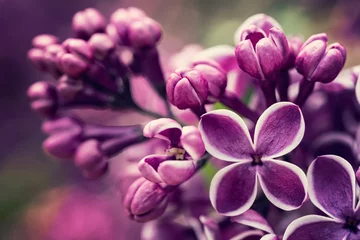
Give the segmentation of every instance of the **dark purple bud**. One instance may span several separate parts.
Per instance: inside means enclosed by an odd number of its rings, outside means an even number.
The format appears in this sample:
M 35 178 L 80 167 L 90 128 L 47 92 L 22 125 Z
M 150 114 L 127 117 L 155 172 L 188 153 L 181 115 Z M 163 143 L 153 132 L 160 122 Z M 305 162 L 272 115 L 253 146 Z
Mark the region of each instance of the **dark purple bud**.
M 88 68 L 88 64 L 83 60 L 79 57 L 73 54 L 67 53 L 63 53 L 58 55 L 58 63 L 61 70 L 65 73 L 71 77 L 77 78 L 81 76 L 87 69 Z
M 241 41 L 236 45 L 235 53 L 239 67 L 253 77 L 262 80 L 273 78 L 271 77 L 282 68 L 286 62 L 289 52 L 289 46 L 285 34 L 279 29 L 275 27 L 269 30 L 269 36 L 267 37 L 264 31 L 254 25 L 253 25 L 243 30 L 241 34 Z
M 325 34 L 318 34 L 311 37 L 305 42 L 300 51 L 296 59 L 295 64 L 297 71 L 304 76 L 307 80 L 317 82 L 328 83 L 334 80 L 344 66 L 346 58 L 346 50 L 341 44 L 337 43 L 332 44 L 326 47 L 327 43 L 327 38 Z
M 94 52 L 91 46 L 85 41 L 81 39 L 76 39 L 70 38 L 65 41 L 64 41 L 62 45 L 67 52 L 78 56 L 79 57 L 87 61 L 89 61 L 93 60 L 94 54 Z
M 166 89 L 167 95 L 170 102 L 174 105 L 180 109 L 195 108 L 202 106 L 205 102 L 207 98 L 209 93 L 209 89 L 208 84 L 204 77 L 199 71 L 186 68 L 180 68 L 170 75 L 167 82 Z
M 42 131 L 45 133 L 50 134 L 54 134 L 66 131 L 78 131 L 82 128 L 83 124 L 80 120 L 73 117 L 60 117 L 62 118 L 58 118 L 45 121 L 42 125 Z
M 159 184 L 148 181 L 143 178 L 139 178 L 129 187 L 124 201 L 124 205 L 130 218 L 136 221 L 141 222 L 145 222 L 157 218 L 163 214 L 167 206 L 168 201 L 167 196 L 167 192 Z
M 108 57 L 109 54 L 115 50 L 115 44 L 113 41 L 107 34 L 106 34 L 99 33 L 95 34 L 89 39 L 88 44 L 93 48 L 95 57 L 96 58 L 101 61 Z
M 206 81 L 207 81 L 209 90 L 209 94 L 208 101 L 213 102 L 217 100 L 224 93 L 227 83 L 227 77 L 225 71 L 221 68 L 219 64 L 210 60 L 208 61 L 197 61 L 192 63 L 193 69 L 194 69 L 200 72 Z
M 33 38 L 32 42 L 32 46 L 35 48 L 38 48 L 43 49 L 52 44 L 56 44 L 59 43 L 59 39 L 56 37 L 52 35 L 48 34 L 42 34 Z
M 106 20 L 104 16 L 97 10 L 93 8 L 88 8 L 83 11 L 80 11 L 75 14 L 72 20 L 72 27 L 75 37 L 87 40 L 88 39 L 94 34 L 104 32 L 106 27 Z
M 83 173 L 84 177 L 92 179 L 98 178 L 105 174 L 108 168 L 107 158 L 101 148 L 100 142 L 94 139 L 92 139 L 84 142 L 79 145 L 76 151 L 74 159 L 75 161 L 75 165 L 81 169 Z
M 56 88 L 50 84 L 46 82 L 36 82 L 29 87 L 27 93 L 28 97 L 30 98 L 32 110 L 37 112 L 46 117 L 50 117 L 54 116 L 58 108 L 58 100 Z
M 235 44 L 239 42 L 242 32 L 247 28 L 252 25 L 254 25 L 262 30 L 267 35 L 269 35 L 269 32 L 271 28 L 276 27 L 280 29 L 281 29 L 281 27 L 279 23 L 274 19 L 266 14 L 260 13 L 261 14 L 256 14 L 250 17 L 246 20 L 244 22 L 236 31 L 234 36 Z

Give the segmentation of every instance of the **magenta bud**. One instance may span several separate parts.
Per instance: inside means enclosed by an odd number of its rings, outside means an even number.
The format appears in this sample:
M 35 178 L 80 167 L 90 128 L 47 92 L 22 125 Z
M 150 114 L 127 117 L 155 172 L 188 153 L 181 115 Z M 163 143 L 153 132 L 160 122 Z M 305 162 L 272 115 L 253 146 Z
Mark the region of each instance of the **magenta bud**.
M 284 68 L 286 69 L 290 69 L 294 67 L 295 67 L 295 62 L 297 55 L 298 55 L 303 44 L 303 40 L 301 37 L 297 36 L 291 36 L 293 37 L 289 37 L 288 41 L 289 45 L 289 54 Z
M 145 18 L 140 21 L 136 21 L 132 23 L 129 27 L 129 37 L 128 35 L 130 45 L 135 48 L 141 48 L 152 47 L 156 45 L 159 41 L 161 39 L 162 31 L 161 27 L 159 23 L 150 18 Z
M 209 93 L 208 83 L 199 71 L 186 68 L 180 68 L 170 75 L 167 82 L 166 86 L 166 90 L 169 101 L 175 106 L 179 108 L 179 109 L 196 108 L 204 105 Z
M 68 75 L 75 78 L 79 77 L 87 70 L 88 66 L 88 64 L 83 60 L 79 57 L 73 54 L 67 53 L 62 53 L 57 56 L 58 59 L 58 63 L 61 70 Z
M 81 39 L 76 39 L 70 38 L 66 40 L 65 40 L 62 45 L 67 52 L 78 56 L 79 57 L 87 61 L 89 61 L 93 60 L 94 54 L 94 52 L 91 46 L 85 41 Z
M 44 62 L 46 66 L 46 71 L 47 71 L 54 75 L 58 77 L 61 73 L 57 60 L 57 55 L 60 54 L 65 53 L 65 51 L 63 47 L 61 45 L 57 44 L 50 44 L 52 45 L 48 45 L 45 49 L 44 56 Z
M 94 34 L 97 33 L 104 32 L 105 30 L 106 24 L 106 20 L 104 16 L 97 10 L 93 8 L 88 8 L 84 10 L 77 12 L 74 16 L 72 20 L 72 27 L 75 37 L 87 40 L 88 39 Z
M 76 151 L 74 159 L 75 161 L 75 165 L 81 169 L 83 173 L 84 177 L 92 179 L 98 178 L 105 174 L 108 168 L 107 158 L 101 149 L 100 142 L 94 139 L 92 139 L 84 142 L 79 145 Z
M 107 34 L 97 33 L 98 34 L 94 34 L 89 40 L 88 43 L 92 48 L 94 51 L 95 58 L 96 58 L 99 60 L 104 60 L 109 54 L 115 50 L 115 44 L 113 41 Z
M 148 181 L 143 178 L 138 178 L 128 189 L 124 201 L 124 205 L 128 213 L 129 217 L 139 222 L 145 222 L 157 218 L 163 214 L 167 206 L 168 201 L 167 196 L 167 192 L 159 184 Z
M 274 19 L 266 14 L 260 13 L 261 14 L 256 14 L 252 16 L 245 20 L 241 26 L 236 30 L 234 37 L 235 45 L 239 42 L 242 32 L 247 28 L 252 25 L 254 25 L 259 28 L 267 35 L 269 35 L 270 29 L 274 27 L 281 29 L 281 25 Z
M 47 67 L 44 58 L 44 49 L 34 48 L 29 50 L 27 56 L 28 54 L 28 59 L 32 62 L 35 67 L 36 68 L 41 71 L 47 71 Z
M 343 67 L 345 63 L 346 57 L 346 50 L 341 44 L 337 43 L 332 44 L 326 47 L 327 43 L 327 38 L 325 34 L 318 34 L 314 35 L 307 40 L 302 47 L 297 57 L 295 62 L 295 66 L 298 72 L 304 76 L 307 80 L 317 82 L 328 83 L 334 80 L 340 72 Z
M 74 155 L 77 148 L 81 141 L 81 137 L 82 129 L 75 129 L 77 130 L 72 129 L 71 131 L 65 131 L 54 134 L 47 138 L 43 143 L 43 149 L 52 156 L 57 158 L 60 159 L 69 159 L 73 158 Z
M 67 116 L 68 117 L 62 117 L 45 121 L 42 125 L 42 131 L 45 133 L 50 134 L 54 134 L 66 131 L 78 131 L 82 128 L 83 124 L 83 122 L 76 118 Z
M 209 93 L 208 101 L 210 102 L 214 102 L 220 97 L 221 97 L 225 90 L 227 83 L 227 77 L 225 72 L 220 65 L 215 62 L 211 61 L 197 61 L 192 63 L 192 65 L 195 70 L 199 71 L 207 82 L 208 83 Z
M 59 41 L 60 40 L 56 37 L 52 35 L 48 34 L 43 34 L 35 36 L 32 41 L 32 45 L 34 48 L 38 48 L 43 49 L 52 44 L 57 44 Z
M 58 100 L 56 88 L 50 84 L 46 82 L 36 82 L 29 87 L 27 93 L 28 97 L 30 98 L 32 110 L 37 112 L 46 117 L 50 117 L 54 116 L 58 108 Z
M 252 24 L 241 33 L 241 41 L 236 45 L 235 54 L 239 67 L 253 77 L 261 80 L 270 79 L 272 78 L 274 74 L 284 67 L 289 53 L 289 46 L 285 34 L 278 28 L 274 27 L 269 30 L 269 36 L 267 37 L 264 31 Z

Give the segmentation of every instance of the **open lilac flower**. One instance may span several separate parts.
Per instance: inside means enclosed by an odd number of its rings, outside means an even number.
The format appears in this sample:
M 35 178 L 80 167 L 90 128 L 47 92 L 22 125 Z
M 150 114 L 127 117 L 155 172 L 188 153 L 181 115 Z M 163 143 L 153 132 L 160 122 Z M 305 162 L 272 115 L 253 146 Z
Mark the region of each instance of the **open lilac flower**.
M 276 206 L 284 210 L 293 210 L 299 208 L 306 198 L 307 186 L 306 176 L 299 167 L 287 162 L 273 159 L 291 152 L 299 144 L 304 134 L 305 129 L 303 116 L 298 106 L 288 102 L 280 102 L 269 107 L 260 117 L 256 125 L 253 142 L 244 121 L 236 114 L 227 110 L 216 110 L 203 115 L 199 124 L 199 129 L 204 141 L 206 150 L 214 157 L 234 163 L 219 171 L 212 180 L 210 188 L 210 200 L 215 209 L 220 213 L 229 216 L 239 215 L 249 209 L 255 200 L 257 191 L 257 182 L 258 180 L 267 198 Z
M 198 160 L 203 156 L 205 149 L 199 130 L 193 126 L 186 126 L 182 128 L 179 123 L 174 120 L 166 118 L 162 118 L 150 122 L 146 125 L 143 132 L 145 137 L 162 139 L 170 143 L 164 155 L 160 155 L 156 154 L 147 156 L 139 162 L 138 167 L 143 176 L 150 181 L 157 183 L 161 183 L 163 182 L 169 185 L 177 185 L 189 179 L 193 175 L 196 166 L 194 160 Z
M 332 155 L 323 155 L 315 159 L 310 166 L 307 173 L 309 185 L 309 196 L 312 203 L 330 217 L 314 215 L 310 215 L 302 217 L 292 222 L 287 229 L 284 236 L 284 240 L 309 240 L 313 239 L 352 240 L 360 239 L 359 225 L 360 221 L 360 217 L 359 204 L 356 205 L 356 183 L 355 174 L 350 164 L 344 159 L 338 156 Z

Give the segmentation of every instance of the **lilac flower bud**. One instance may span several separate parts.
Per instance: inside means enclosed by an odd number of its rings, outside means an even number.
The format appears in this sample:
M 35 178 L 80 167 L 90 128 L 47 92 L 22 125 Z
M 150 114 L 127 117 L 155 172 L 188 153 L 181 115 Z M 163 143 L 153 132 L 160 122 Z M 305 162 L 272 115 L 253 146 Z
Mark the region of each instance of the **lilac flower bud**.
M 47 71 L 47 67 L 46 64 L 44 60 L 44 55 L 45 51 L 42 49 L 34 48 L 29 50 L 27 55 L 29 60 L 32 62 L 35 68 L 41 71 Z
M 170 75 L 167 82 L 166 89 L 167 95 L 170 102 L 174 105 L 180 109 L 195 108 L 202 106 L 205 102 L 209 94 L 209 90 L 208 83 L 199 71 L 186 68 L 180 68 Z
M 73 54 L 67 53 L 62 53 L 57 56 L 59 66 L 62 71 L 71 77 L 77 78 L 81 76 L 87 69 L 88 68 L 88 64 L 83 60 L 79 57 Z
M 108 168 L 107 158 L 101 148 L 100 142 L 94 139 L 86 141 L 79 145 L 76 151 L 75 156 L 75 165 L 82 169 L 84 177 L 91 179 L 96 179 L 100 177 L 105 173 Z
M 252 25 L 254 25 L 262 30 L 267 35 L 269 35 L 270 29 L 274 27 L 281 29 L 281 25 L 274 19 L 266 14 L 260 13 L 261 14 L 256 14 L 250 17 L 246 20 L 244 22 L 236 31 L 234 37 L 235 44 L 237 44 L 239 41 L 241 37 L 242 32 L 247 28 Z
M 48 46 L 52 44 L 57 44 L 59 41 L 60 40 L 56 37 L 52 35 L 48 34 L 42 34 L 33 38 L 32 43 L 33 47 L 36 48 L 44 49 Z
M 128 213 L 129 217 L 139 222 L 145 222 L 157 218 L 163 214 L 167 206 L 168 201 L 167 196 L 167 192 L 159 184 L 151 182 L 143 178 L 139 178 L 130 186 L 125 197 L 124 205 Z
M 58 54 L 66 53 L 63 47 L 61 45 L 57 44 L 51 44 L 46 47 L 44 53 L 44 62 L 46 67 L 46 71 L 52 74 L 56 78 L 63 74 L 58 64 L 57 57 Z
M 58 101 L 57 92 L 55 87 L 46 82 L 36 82 L 30 86 L 27 92 L 28 97 L 30 98 L 32 110 L 37 112 L 46 117 L 50 117 L 54 116 L 58 108 Z
M 235 53 L 239 67 L 253 77 L 262 80 L 271 79 L 273 75 L 283 67 L 287 59 L 289 51 L 288 43 L 285 34 L 278 28 L 271 28 L 269 32 L 268 38 L 263 30 L 253 25 L 243 30 L 241 34 L 241 41 L 236 45 Z
M 303 45 L 296 59 L 295 64 L 297 71 L 304 76 L 307 80 L 311 81 L 316 82 L 328 83 L 334 80 L 344 66 L 346 58 L 346 51 L 344 47 L 338 43 L 331 44 L 326 48 L 327 42 L 327 38 L 326 34 L 318 34 L 310 37 Z
M 89 39 L 88 44 L 93 48 L 95 57 L 96 58 L 100 60 L 104 60 L 109 54 L 115 50 L 115 45 L 112 39 L 106 34 L 96 33 L 98 34 L 95 34 Z
M 93 8 L 88 8 L 83 11 L 80 11 L 75 14 L 72 20 L 72 27 L 75 37 L 87 40 L 88 39 L 95 33 L 100 33 L 105 31 L 106 24 L 106 20 L 104 16 L 97 10 Z
M 136 8 L 130 8 L 126 9 L 119 9 L 113 13 L 110 20 L 111 24 L 110 23 L 107 29 L 107 33 L 120 45 L 130 46 L 136 48 L 142 48 L 151 47 L 155 46 L 160 39 L 162 34 L 162 32 L 160 24 L 150 18 L 146 16 L 144 12 Z
M 81 39 L 76 39 L 70 38 L 65 41 L 64 41 L 62 45 L 67 52 L 78 56 L 79 57 L 87 61 L 91 61 L 93 60 L 94 52 L 91 46 L 85 41 Z
M 207 81 L 209 90 L 209 94 L 208 101 L 210 102 L 214 102 L 224 93 L 227 83 L 227 77 L 225 72 L 217 63 L 210 60 L 211 61 L 197 61 L 192 63 L 193 69 L 194 69 L 200 72 L 206 81 Z

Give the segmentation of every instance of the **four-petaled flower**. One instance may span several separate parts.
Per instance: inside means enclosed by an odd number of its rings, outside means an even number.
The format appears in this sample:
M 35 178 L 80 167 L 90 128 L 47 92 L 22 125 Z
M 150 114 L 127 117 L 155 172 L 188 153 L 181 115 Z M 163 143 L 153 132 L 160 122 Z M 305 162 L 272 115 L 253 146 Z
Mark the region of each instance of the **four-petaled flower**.
M 256 124 L 253 141 L 243 119 L 233 112 L 226 110 L 217 110 L 204 114 L 200 120 L 199 127 L 206 149 L 213 157 L 234 163 L 218 171 L 212 180 L 210 188 L 210 199 L 213 206 L 219 213 L 229 216 L 239 215 L 249 209 L 255 200 L 257 191 L 257 181 L 259 181 L 266 197 L 276 206 L 284 210 L 293 210 L 299 208 L 307 197 L 307 178 L 301 169 L 295 165 L 284 161 L 274 159 L 290 152 L 299 144 L 303 137 L 305 128 L 302 113 L 297 105 L 287 102 L 280 102 L 269 107 L 260 117 Z
M 144 177 L 150 181 L 158 183 L 165 183 L 169 185 L 177 185 L 189 179 L 194 173 L 196 167 L 194 160 L 197 160 L 201 158 L 205 152 L 205 148 L 199 130 L 193 126 L 180 127 L 182 126 L 174 120 L 167 118 L 162 118 L 149 122 L 145 127 L 143 133 L 145 137 L 163 139 L 169 143 L 166 154 L 162 155 L 155 154 L 144 157 L 138 164 L 138 168 Z
M 295 220 L 289 225 L 284 235 L 284 240 L 310 240 L 314 239 L 349 240 L 360 240 L 360 203 L 355 208 L 356 198 L 356 182 L 354 170 L 346 160 L 338 156 L 332 155 L 323 155 L 315 159 L 310 166 L 307 174 L 309 185 L 309 197 L 313 204 L 331 218 L 317 215 L 308 215 Z

